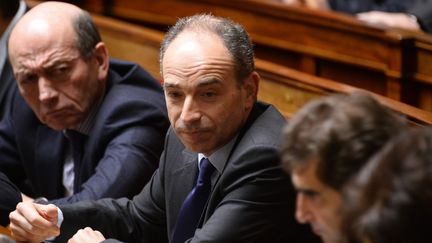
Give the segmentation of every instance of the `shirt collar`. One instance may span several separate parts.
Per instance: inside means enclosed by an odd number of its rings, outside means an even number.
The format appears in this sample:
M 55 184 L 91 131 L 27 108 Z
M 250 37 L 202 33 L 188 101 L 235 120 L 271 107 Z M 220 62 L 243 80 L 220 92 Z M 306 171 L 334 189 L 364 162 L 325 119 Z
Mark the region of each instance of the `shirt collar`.
M 77 131 L 88 136 L 94 125 L 95 124 L 96 116 L 99 110 L 101 105 L 104 98 L 104 95 L 102 95 L 92 107 L 89 113 L 85 119 L 81 122 L 76 130 Z
M 226 164 L 231 151 L 238 135 L 237 135 L 229 141 L 229 142 L 209 156 L 210 157 L 207 157 L 212 165 L 216 168 L 219 173 L 222 173 L 223 169 L 224 168 Z M 202 158 L 205 158 L 204 154 L 200 153 L 198 153 L 198 168 L 200 162 Z

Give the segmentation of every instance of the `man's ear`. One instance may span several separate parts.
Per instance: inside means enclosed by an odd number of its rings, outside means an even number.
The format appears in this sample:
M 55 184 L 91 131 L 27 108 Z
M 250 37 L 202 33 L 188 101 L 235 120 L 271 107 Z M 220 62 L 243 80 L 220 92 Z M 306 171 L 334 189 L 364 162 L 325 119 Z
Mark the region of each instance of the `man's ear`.
M 103 42 L 99 42 L 95 47 L 95 56 L 98 67 L 98 79 L 100 80 L 104 80 L 106 79 L 109 67 L 109 58 L 108 51 L 104 43 Z
M 260 78 L 259 74 L 255 71 L 253 71 L 244 81 L 243 85 L 245 92 L 246 97 L 245 102 L 245 108 L 247 109 L 251 109 L 253 105 L 256 101 L 257 99 L 258 87 L 260 79 Z

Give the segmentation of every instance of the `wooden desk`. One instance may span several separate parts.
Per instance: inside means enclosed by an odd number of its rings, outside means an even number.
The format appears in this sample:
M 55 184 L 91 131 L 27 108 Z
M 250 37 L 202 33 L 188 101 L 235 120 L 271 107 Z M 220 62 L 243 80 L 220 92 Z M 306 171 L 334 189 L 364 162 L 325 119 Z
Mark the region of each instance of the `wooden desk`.
M 1 234 L 6 236 L 11 237 L 11 233 L 10 229 L 2 226 L 0 226 L 0 236 Z

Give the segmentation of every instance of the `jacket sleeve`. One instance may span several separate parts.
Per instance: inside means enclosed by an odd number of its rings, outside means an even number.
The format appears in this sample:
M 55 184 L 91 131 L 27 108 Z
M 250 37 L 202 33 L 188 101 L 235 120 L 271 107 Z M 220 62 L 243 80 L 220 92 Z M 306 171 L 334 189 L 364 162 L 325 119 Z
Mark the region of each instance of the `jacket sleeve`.
M 60 205 L 60 204 L 71 203 L 84 200 L 106 198 L 132 197 L 140 192 L 144 186 L 149 180 L 158 166 L 159 158 L 162 152 L 165 133 L 169 123 L 165 111 L 165 106 L 162 95 L 158 94 L 158 99 L 153 99 L 154 103 L 138 101 L 135 98 L 128 101 L 114 111 L 108 116 L 104 116 L 97 122 L 104 122 L 105 124 L 100 126 L 99 137 L 103 138 L 99 141 L 94 140 L 90 141 L 93 144 L 87 144 L 88 149 L 99 147 L 101 150 L 101 157 L 97 156 L 86 160 L 83 165 L 81 178 L 77 178 L 81 186 L 79 191 L 69 197 L 53 200 L 50 202 Z M 117 97 L 123 97 L 128 94 L 119 94 L 118 92 Z M 100 112 L 104 112 L 103 107 Z
M 104 199 L 96 201 L 84 201 L 73 204 L 59 206 L 64 216 L 64 220 L 61 226 L 61 232 L 60 236 L 56 238 L 55 242 L 65 242 L 75 234 L 80 229 L 89 226 L 96 230 L 99 230 L 109 240 L 106 242 L 117 242 L 121 241 L 128 242 L 146 242 L 151 243 L 155 242 L 162 243 L 168 242 L 167 233 L 165 206 L 165 200 L 163 184 L 163 171 L 165 166 L 162 162 L 165 154 L 162 154 L 160 167 L 156 171 L 149 182 L 140 193 L 131 200 L 125 198 L 117 199 Z
M 20 192 L 16 186 L 12 183 L 9 180 L 4 174 L 0 172 L 0 191 L 2 196 L 0 198 L 0 225 L 5 226 L 9 224 L 9 213 L 14 210 L 16 206 L 21 200 L 21 196 Z
M 421 25 L 422 29 L 426 32 L 432 33 L 432 0 L 418 0 L 417 3 L 412 6 L 407 12 L 416 16 L 420 25 Z

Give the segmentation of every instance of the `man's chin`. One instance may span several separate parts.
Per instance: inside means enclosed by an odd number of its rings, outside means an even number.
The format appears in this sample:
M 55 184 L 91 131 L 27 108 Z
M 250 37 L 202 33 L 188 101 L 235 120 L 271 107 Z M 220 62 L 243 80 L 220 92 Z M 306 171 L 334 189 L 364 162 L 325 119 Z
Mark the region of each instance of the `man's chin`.
M 335 236 L 334 235 L 332 236 L 325 234 L 323 234 L 323 232 L 320 232 L 320 234 L 317 234 L 321 239 L 323 243 L 334 243 L 341 242 L 337 239 L 339 238 Z
M 68 124 L 64 122 L 59 122 L 47 121 L 49 122 L 45 122 L 44 124 L 52 129 L 57 131 L 61 131 L 67 129 L 73 129 L 77 127 L 76 125 L 74 126 Z

